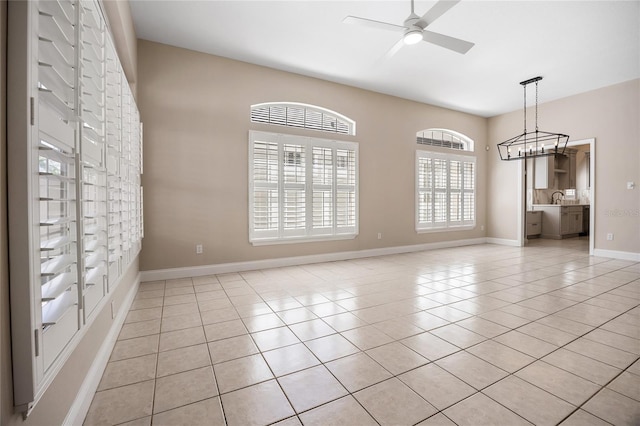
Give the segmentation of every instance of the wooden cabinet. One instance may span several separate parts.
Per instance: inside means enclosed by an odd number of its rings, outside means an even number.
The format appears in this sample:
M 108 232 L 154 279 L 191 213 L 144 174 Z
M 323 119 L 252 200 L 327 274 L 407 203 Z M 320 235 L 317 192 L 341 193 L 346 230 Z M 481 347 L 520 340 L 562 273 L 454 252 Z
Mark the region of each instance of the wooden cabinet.
M 542 212 L 542 227 L 541 238 L 560 239 L 577 235 L 582 232 L 583 226 L 582 220 L 583 212 L 583 206 L 538 205 L 533 206 L 534 211 Z
M 572 150 L 566 150 L 567 155 L 558 156 L 557 161 L 557 189 L 567 189 L 576 188 L 576 152 Z
M 561 236 L 572 235 L 581 233 L 583 228 L 582 218 L 583 214 L 583 206 L 561 206 L 560 228 L 560 232 Z
M 528 211 L 526 214 L 526 235 L 528 238 L 535 237 L 539 237 L 542 232 L 542 211 Z
M 535 158 L 534 167 L 535 167 L 534 176 L 534 189 L 544 189 L 553 188 L 554 184 L 555 156 L 546 156 L 544 157 L 539 157 Z
M 552 155 L 544 157 L 539 157 L 535 158 L 534 169 L 534 189 L 561 189 L 576 188 L 576 151 L 568 149 L 566 149 L 564 155 Z

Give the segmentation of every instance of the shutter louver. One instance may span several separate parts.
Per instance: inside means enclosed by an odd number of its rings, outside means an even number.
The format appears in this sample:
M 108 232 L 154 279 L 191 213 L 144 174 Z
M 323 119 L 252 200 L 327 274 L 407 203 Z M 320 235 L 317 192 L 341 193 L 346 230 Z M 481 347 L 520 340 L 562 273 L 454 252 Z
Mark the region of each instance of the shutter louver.
M 271 104 L 261 104 L 252 106 L 250 116 L 252 122 L 259 123 L 265 123 L 297 128 L 304 128 L 312 130 L 324 131 L 348 135 L 355 135 L 355 124 L 347 119 L 340 118 L 339 114 L 321 110 L 319 108 L 308 105 L 292 103 L 273 103 Z

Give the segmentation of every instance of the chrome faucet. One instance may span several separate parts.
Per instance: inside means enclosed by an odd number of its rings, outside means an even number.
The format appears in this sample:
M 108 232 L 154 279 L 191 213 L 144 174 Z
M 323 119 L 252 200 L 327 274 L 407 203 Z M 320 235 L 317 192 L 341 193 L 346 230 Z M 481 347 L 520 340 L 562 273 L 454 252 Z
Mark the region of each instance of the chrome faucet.
M 552 193 L 551 198 L 551 203 L 554 204 L 559 204 L 561 200 L 561 199 L 564 195 L 562 191 L 556 191 Z M 560 198 L 559 196 L 554 202 L 554 197 L 556 194 L 560 194 Z

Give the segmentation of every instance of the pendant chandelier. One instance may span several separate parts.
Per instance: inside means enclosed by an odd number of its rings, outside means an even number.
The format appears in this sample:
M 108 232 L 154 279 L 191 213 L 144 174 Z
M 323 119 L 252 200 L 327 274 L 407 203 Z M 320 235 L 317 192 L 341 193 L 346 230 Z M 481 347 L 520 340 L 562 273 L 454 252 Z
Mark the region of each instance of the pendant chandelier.
M 524 90 L 524 132 L 519 135 L 498 144 L 497 145 L 499 154 L 501 159 L 506 161 L 554 155 L 564 153 L 570 135 L 546 132 L 538 130 L 538 82 L 543 78 L 539 76 L 520 82 Z M 527 125 L 526 100 L 527 86 L 529 83 L 535 83 L 536 96 L 535 105 L 535 131 L 527 132 Z

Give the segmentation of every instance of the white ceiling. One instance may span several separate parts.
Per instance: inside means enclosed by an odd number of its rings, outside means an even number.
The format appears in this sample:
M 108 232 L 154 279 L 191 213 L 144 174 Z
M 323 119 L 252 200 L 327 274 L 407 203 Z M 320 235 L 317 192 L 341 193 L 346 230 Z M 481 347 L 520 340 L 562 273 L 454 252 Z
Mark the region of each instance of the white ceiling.
M 401 25 L 410 12 L 410 0 L 375 1 L 367 0 L 345 1 L 328 0 L 246 1 L 130 0 L 137 37 L 149 40 L 319 78 L 488 117 L 522 108 L 522 87 L 519 82 L 539 75 L 545 78 L 539 85 L 540 103 L 640 77 L 640 1 L 491 1 L 463 0 L 430 25 L 428 30 L 474 42 L 474 46 L 465 56 L 425 42 L 403 48 L 392 58 L 384 61 L 383 56 L 398 41 L 400 34 L 341 23 L 348 14 Z M 416 0 L 416 14 L 422 15 L 437 2 Z M 533 86 L 529 86 L 528 99 L 533 100 Z

